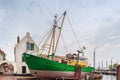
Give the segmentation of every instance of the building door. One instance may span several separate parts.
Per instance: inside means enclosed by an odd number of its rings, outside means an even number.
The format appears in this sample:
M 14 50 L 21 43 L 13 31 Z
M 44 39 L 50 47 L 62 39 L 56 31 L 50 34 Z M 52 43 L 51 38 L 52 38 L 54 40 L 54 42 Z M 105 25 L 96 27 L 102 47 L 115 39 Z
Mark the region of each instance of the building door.
M 26 66 L 22 66 L 22 73 L 26 73 Z

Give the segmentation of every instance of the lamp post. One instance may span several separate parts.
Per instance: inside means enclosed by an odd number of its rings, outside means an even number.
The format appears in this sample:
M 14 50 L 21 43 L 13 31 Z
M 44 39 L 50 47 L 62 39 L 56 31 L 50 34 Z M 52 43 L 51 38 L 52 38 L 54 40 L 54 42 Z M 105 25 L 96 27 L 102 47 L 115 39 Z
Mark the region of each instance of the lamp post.
M 100 70 L 100 61 L 98 64 L 98 70 Z
M 106 71 L 108 68 L 108 64 L 106 59 Z
M 103 59 L 101 63 L 102 65 L 102 70 L 104 70 L 103 63 Z
M 97 47 L 95 48 L 94 49 L 94 57 L 93 64 L 95 70 L 95 65 L 97 64 L 95 64 L 96 62 L 96 54 L 95 56 L 96 51 L 95 51 Z M 94 73 L 95 71 L 94 69 Z
M 112 72 L 113 64 L 112 63 L 113 57 L 111 60 L 111 74 Z

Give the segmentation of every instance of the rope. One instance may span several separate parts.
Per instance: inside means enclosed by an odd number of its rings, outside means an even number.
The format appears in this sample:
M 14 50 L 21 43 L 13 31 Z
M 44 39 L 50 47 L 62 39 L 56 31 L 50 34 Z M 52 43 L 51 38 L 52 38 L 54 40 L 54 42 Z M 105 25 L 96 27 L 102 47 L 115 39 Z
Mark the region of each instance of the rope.
M 61 38 L 63 45 L 64 48 L 66 53 L 68 52 L 68 49 L 66 45 L 63 37 L 61 33 Z
M 57 23 L 63 16 L 62 14 L 57 20 Z
M 74 36 L 79 48 L 80 48 L 81 51 L 81 49 L 80 44 L 78 39 L 72 26 L 70 22 L 70 18 L 69 20 L 68 16 L 66 16 L 69 24 L 73 33 Z
M 45 39 L 45 40 L 41 48 L 39 51 L 41 51 L 40 54 L 42 54 L 43 51 L 45 47 L 47 45 L 47 42 L 48 42 L 51 33 L 51 30 L 45 35 L 43 40 Z M 47 35 L 47 38 L 46 38 Z M 41 42 L 42 43 L 43 41 Z M 46 39 L 45 38 L 46 38 Z
M 42 41 L 45 40 L 46 36 L 50 33 L 51 29 L 49 30 L 48 31 L 45 35 L 41 40 L 40 42 L 39 40 L 38 46 L 42 44 L 40 43 L 44 42 Z M 44 33 L 43 32 L 43 34 L 44 34 Z

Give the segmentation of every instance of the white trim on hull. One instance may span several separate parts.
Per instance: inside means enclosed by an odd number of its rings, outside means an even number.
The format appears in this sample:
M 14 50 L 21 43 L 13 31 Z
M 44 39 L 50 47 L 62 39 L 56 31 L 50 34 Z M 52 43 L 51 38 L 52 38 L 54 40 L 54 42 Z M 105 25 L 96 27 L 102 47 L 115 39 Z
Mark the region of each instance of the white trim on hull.
M 34 77 L 39 78 L 74 78 L 74 74 L 76 74 L 74 72 L 70 72 L 56 71 L 50 71 L 36 70 L 30 70 L 31 73 Z M 82 76 L 86 75 L 88 73 L 86 72 L 82 72 L 81 75 Z

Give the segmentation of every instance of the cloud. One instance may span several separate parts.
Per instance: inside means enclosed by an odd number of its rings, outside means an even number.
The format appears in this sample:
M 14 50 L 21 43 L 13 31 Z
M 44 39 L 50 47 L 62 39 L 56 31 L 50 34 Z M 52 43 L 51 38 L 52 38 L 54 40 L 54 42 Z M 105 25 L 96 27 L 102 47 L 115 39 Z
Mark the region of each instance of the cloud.
M 26 32 L 30 32 L 33 38 L 36 39 L 42 34 L 50 27 L 52 26 L 54 14 L 58 13 L 58 15 L 61 15 L 66 9 L 72 25 L 77 35 L 78 40 L 79 40 L 81 45 L 83 45 L 87 47 L 86 53 L 89 53 L 85 55 L 92 58 L 91 54 L 92 55 L 94 47 L 101 46 L 98 49 L 99 54 L 109 53 L 107 52 L 109 52 L 108 48 L 109 49 L 111 50 L 110 46 L 115 46 L 114 50 L 118 49 L 115 44 L 119 44 L 120 36 L 119 38 L 120 31 L 119 27 L 120 23 L 119 8 L 119 1 L 114 1 L 114 2 L 107 0 L 106 1 L 102 0 L 94 1 L 96 0 L 88 1 L 90 0 L 84 1 L 85 0 L 80 1 L 80 0 L 75 1 L 69 0 L 64 1 L 64 0 L 59 1 L 57 0 L 53 0 L 52 2 L 47 0 L 41 1 L 28 0 L 24 1 L 24 0 L 19 1 L 11 0 L 13 1 L 5 0 L 1 0 L 0 3 L 0 29 L 0 35 L 3 39 L 0 39 L 0 45 L 5 48 L 5 52 L 6 50 L 8 55 L 9 53 L 13 54 L 14 53 L 13 49 L 15 42 L 16 44 L 16 39 L 17 35 L 20 35 L 21 39 L 26 33 Z M 65 41 L 69 48 L 71 48 L 77 49 L 77 43 L 76 43 L 73 35 L 70 31 L 70 27 L 67 21 L 65 21 L 65 25 L 62 33 L 65 33 L 64 37 L 66 38 Z M 72 51 L 71 49 L 69 50 Z
M 120 31 L 120 26 L 119 28 L 120 24 L 120 19 L 117 19 L 117 23 L 116 20 L 114 23 L 114 18 L 112 23 L 112 21 L 108 23 L 102 24 L 99 28 L 96 34 L 96 40 L 98 41 L 96 41 L 99 45 L 99 43 L 102 44 L 108 43 L 113 44 L 118 43 L 116 44 L 120 43 L 118 42 L 120 39 L 120 35 L 119 37 Z
M 97 52 L 97 53 L 100 57 L 101 55 L 104 59 L 105 60 L 106 59 L 111 60 L 109 59 L 114 58 L 119 59 L 118 55 L 119 56 L 120 56 L 120 55 L 117 54 L 119 54 L 120 50 L 119 51 L 120 45 L 120 44 L 105 44 L 102 46 L 98 47 Z M 106 58 L 105 58 L 104 57 L 108 57 Z M 116 55 L 117 55 L 117 56 L 116 57 Z

